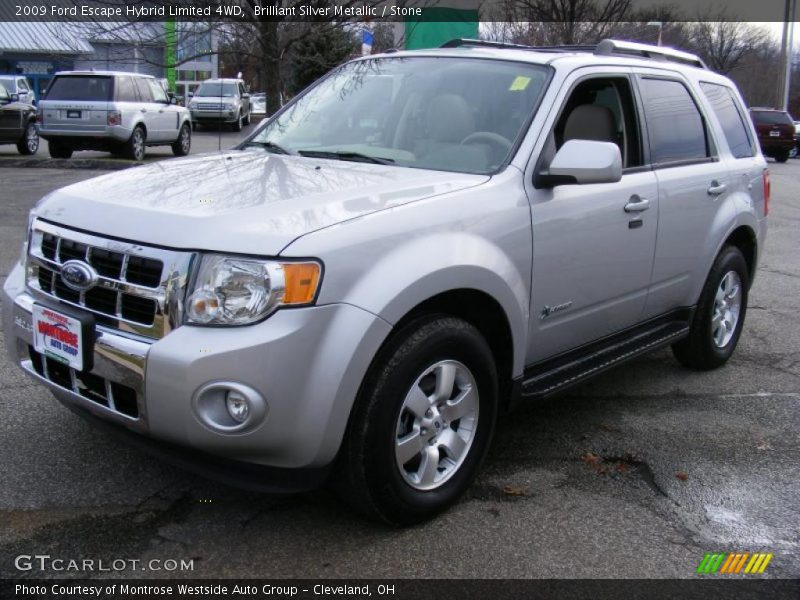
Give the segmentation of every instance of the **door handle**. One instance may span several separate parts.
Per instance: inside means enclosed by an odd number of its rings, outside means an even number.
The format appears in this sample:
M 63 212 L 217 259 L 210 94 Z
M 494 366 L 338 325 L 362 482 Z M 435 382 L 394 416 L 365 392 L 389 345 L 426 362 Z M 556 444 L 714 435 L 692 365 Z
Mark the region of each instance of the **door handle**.
M 714 179 L 711 184 L 707 191 L 708 194 L 714 196 L 722 194 L 726 190 L 727 186 L 725 184 L 721 184 Z
M 641 198 L 637 195 L 632 195 L 629 201 L 624 207 L 624 211 L 630 213 L 642 212 L 648 209 L 650 204 L 648 199 Z

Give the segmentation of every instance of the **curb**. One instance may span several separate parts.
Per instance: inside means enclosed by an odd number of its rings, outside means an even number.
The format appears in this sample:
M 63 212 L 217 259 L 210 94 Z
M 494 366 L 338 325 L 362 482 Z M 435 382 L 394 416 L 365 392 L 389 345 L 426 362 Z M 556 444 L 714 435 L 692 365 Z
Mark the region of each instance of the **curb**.
M 148 163 L 102 159 L 18 159 L 12 158 L 10 159 L 0 158 L 0 168 L 35 168 L 68 169 L 103 170 L 113 171 L 122 170 Z

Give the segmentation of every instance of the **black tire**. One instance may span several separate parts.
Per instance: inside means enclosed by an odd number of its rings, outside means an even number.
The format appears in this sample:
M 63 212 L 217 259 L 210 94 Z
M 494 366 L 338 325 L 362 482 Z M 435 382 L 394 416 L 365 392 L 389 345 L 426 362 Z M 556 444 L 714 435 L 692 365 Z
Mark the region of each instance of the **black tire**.
M 68 159 L 72 156 L 73 150 L 69 148 L 54 140 L 50 140 L 48 143 L 48 148 L 49 154 L 51 158 Z
M 788 161 L 789 157 L 789 151 L 786 151 L 775 155 L 775 160 L 780 163 L 784 163 Z
M 364 382 L 353 410 L 347 433 L 338 457 L 335 484 L 340 495 L 358 511 L 396 526 L 408 525 L 429 519 L 455 502 L 472 482 L 488 449 L 496 423 L 498 390 L 497 373 L 492 353 L 487 343 L 477 329 L 465 321 L 444 315 L 431 315 L 409 323 L 390 338 L 376 357 Z M 420 491 L 405 480 L 395 454 L 395 444 L 399 436 L 398 427 L 404 415 L 403 409 L 406 396 L 426 370 L 441 361 L 456 361 L 468 370 L 477 387 L 477 427 L 464 431 L 475 431 L 459 465 L 433 489 Z M 435 426 L 437 435 L 462 429 L 461 418 Z M 431 446 L 444 453 L 436 439 L 423 441 L 420 434 L 420 458 Z M 449 418 L 444 411 L 438 417 Z M 454 394 L 459 391 L 456 383 Z
M 177 140 L 171 145 L 172 151 L 175 156 L 184 156 L 188 155 L 191 149 L 191 127 L 187 122 L 182 127 Z
M 239 132 L 242 130 L 243 124 L 243 118 L 241 114 L 241 112 L 240 111 L 237 115 L 237 119 L 236 120 L 232 125 L 232 130 L 235 132 Z
M 709 370 L 717 368 L 725 364 L 733 353 L 740 337 L 746 314 L 750 279 L 747 264 L 740 250 L 733 246 L 725 246 L 717 257 L 710 271 L 702 291 L 691 326 L 689 335 L 672 346 L 675 357 L 685 366 L 694 370 Z M 717 309 L 715 300 L 723 278 L 730 272 L 738 274 L 741 298 L 739 314 L 730 339 L 721 346 L 716 343 L 714 337 L 714 328 L 712 322 Z
M 37 129 L 34 121 L 30 121 L 26 127 L 22 137 L 18 141 L 16 145 L 18 152 L 23 155 L 33 155 L 38 151 L 39 145 L 39 138 Z
M 146 154 L 146 131 L 140 126 L 134 127 L 134 129 L 129 139 L 124 144 L 124 156 L 129 159 L 139 161 L 143 160 Z
M 244 124 L 245 126 L 249 126 L 251 122 L 251 116 L 250 112 L 248 112 L 244 119 L 243 125 Z

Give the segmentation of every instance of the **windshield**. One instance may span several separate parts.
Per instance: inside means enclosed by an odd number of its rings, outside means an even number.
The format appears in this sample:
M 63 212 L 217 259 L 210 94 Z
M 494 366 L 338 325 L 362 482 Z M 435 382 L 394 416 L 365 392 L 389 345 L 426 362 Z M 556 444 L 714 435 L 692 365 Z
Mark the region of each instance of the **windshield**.
M 215 83 L 209 82 L 201 85 L 195 93 L 195 96 L 200 97 L 232 97 L 236 95 L 236 83 Z
M 787 113 L 779 111 L 752 111 L 752 113 L 754 120 L 757 124 L 782 124 L 793 125 L 793 122 Z
M 112 78 L 105 76 L 66 76 L 62 77 L 56 77 L 48 89 L 46 96 L 47 100 L 103 101 L 109 101 L 112 97 Z
M 13 78 L 0 77 L 0 85 L 3 85 L 9 92 L 13 92 L 15 89 L 15 82 Z
M 348 160 L 370 158 L 402 166 L 472 173 L 492 173 L 505 162 L 524 126 L 532 116 L 547 81 L 547 67 L 536 65 L 466 58 L 398 57 L 376 59 L 346 64 L 309 91 L 254 136 L 250 142 L 271 144 L 288 152 Z

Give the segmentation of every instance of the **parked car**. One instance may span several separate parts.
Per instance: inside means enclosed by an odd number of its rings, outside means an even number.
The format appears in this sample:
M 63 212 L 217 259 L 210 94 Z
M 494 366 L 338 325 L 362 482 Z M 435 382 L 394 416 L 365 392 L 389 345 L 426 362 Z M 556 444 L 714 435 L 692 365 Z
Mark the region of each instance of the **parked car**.
M 208 79 L 201 84 L 191 97 L 189 104 L 193 124 L 230 124 L 234 131 L 239 131 L 251 122 L 251 111 L 250 96 L 242 79 L 226 79 Z
M 39 145 L 39 139 L 36 124 L 36 109 L 30 104 L 20 102 L 16 93 L 10 94 L 3 83 L 0 83 L 0 144 L 15 144 L 19 153 L 25 155 L 31 155 L 37 152 Z
M 795 159 L 800 151 L 800 121 L 794 121 L 795 133 L 795 146 L 790 152 L 790 157 Z
M 10 94 L 15 94 L 19 97 L 19 102 L 36 105 L 37 101 L 34 89 L 26 77 L 19 75 L 8 75 L 0 74 L 0 84 L 6 88 Z
M 705 370 L 723 367 L 737 347 L 767 229 L 769 174 L 740 94 L 730 79 L 706 69 L 698 57 L 668 48 L 605 40 L 593 49 L 530 49 L 458 39 L 443 48 L 370 56 L 346 63 L 307 89 L 231 151 L 145 166 L 78 183 L 49 194 L 31 212 L 26 250 L 5 281 L 2 303 L 6 345 L 14 360 L 72 410 L 94 423 L 195 471 L 264 490 L 298 492 L 330 481 L 355 508 L 395 525 L 427 519 L 455 502 L 474 478 L 495 434 L 498 412 L 555 394 L 636 356 L 667 346 L 688 369 Z
M 750 113 L 756 128 L 759 143 L 763 153 L 779 162 L 786 162 L 793 148 L 797 148 L 796 131 L 792 117 L 785 111 L 763 108 L 751 108 Z
M 170 145 L 175 156 L 185 156 L 190 152 L 192 131 L 189 111 L 170 100 L 161 84 L 151 76 L 122 72 L 98 71 L 57 72 L 48 89 L 46 95 L 39 103 L 39 134 L 48 141 L 50 157 L 67 159 L 77 150 L 99 150 L 137 160 L 143 160 L 148 146 Z
M 265 93 L 256 93 L 251 95 L 251 113 L 254 117 L 255 115 L 262 116 L 266 115 L 267 109 L 267 102 Z

